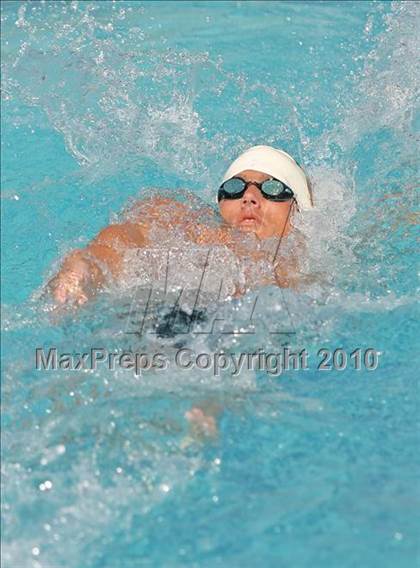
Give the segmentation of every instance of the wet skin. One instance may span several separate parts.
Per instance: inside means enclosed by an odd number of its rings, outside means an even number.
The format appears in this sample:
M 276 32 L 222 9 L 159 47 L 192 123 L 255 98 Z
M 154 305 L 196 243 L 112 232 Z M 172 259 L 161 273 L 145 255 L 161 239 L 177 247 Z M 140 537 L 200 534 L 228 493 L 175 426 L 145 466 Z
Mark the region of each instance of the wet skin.
M 132 214 L 130 222 L 111 225 L 103 229 L 85 249 L 75 250 L 64 260 L 61 270 L 48 284 L 54 298 L 59 304 L 70 303 L 78 305 L 85 303 L 104 283 L 109 272 L 116 279 L 121 273 L 125 253 L 128 249 L 154 245 L 149 235 L 152 222 L 159 223 L 170 231 L 174 226 L 182 227 L 191 241 L 195 243 L 233 246 L 232 229 L 254 234 L 259 240 L 275 236 L 287 236 L 291 230 L 290 220 L 293 212 L 294 201 L 274 202 L 266 199 L 255 185 L 250 184 L 241 199 L 220 200 L 219 207 L 224 224 L 217 227 L 200 224 L 197 211 L 195 217 L 187 206 L 171 199 L 158 197 L 144 201 L 145 206 L 138 216 Z M 248 181 L 262 182 L 271 177 L 263 173 L 251 170 L 246 170 L 237 175 Z

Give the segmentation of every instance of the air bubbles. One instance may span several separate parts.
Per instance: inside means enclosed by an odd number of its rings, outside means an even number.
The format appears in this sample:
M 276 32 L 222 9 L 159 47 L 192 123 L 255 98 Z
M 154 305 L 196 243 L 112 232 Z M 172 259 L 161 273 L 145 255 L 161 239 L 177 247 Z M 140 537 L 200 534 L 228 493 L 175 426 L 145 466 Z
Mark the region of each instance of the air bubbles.
M 104 54 L 103 50 L 101 50 L 96 58 L 94 59 L 96 64 L 99 65 L 101 65 L 104 61 Z
M 45 466 L 56 459 L 57 457 L 61 456 L 66 452 L 66 448 L 64 444 L 59 444 L 59 445 L 44 449 L 43 456 L 40 461 L 41 466 Z
M 39 490 L 45 492 L 45 491 L 49 491 L 52 489 L 53 485 L 51 481 L 50 480 L 46 480 L 45 482 L 39 484 Z
M 364 33 L 365 35 L 369 35 L 371 33 L 373 25 L 373 20 L 372 16 L 369 16 L 366 22 L 364 29 Z
M 119 13 L 118 11 L 117 18 L 120 20 L 124 20 L 126 16 L 126 12 L 124 8 L 120 8 Z
M 27 5 L 23 4 L 19 7 L 18 12 L 18 19 L 15 23 L 16 26 L 22 28 L 28 26 L 28 24 L 25 20 L 26 6 Z

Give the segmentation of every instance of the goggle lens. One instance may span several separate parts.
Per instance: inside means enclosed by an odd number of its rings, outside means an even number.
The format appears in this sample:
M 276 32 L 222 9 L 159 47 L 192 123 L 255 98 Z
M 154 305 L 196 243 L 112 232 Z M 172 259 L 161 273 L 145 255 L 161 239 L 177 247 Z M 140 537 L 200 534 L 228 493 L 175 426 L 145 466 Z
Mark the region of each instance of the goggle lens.
M 271 180 L 267 180 L 262 184 L 262 188 L 263 192 L 271 196 L 276 197 L 283 195 L 291 197 L 293 196 L 293 192 L 282 182 L 278 180 L 272 179 Z
M 224 183 L 222 187 L 223 190 L 230 195 L 235 195 L 233 194 L 239 193 L 243 191 L 245 186 L 245 182 L 241 179 L 237 178 L 231 178 Z
M 293 198 L 294 194 L 292 190 L 282 182 L 276 179 L 271 179 L 267 180 L 262 183 L 252 182 L 248 182 L 238 177 L 233 177 L 222 184 L 219 190 L 218 199 L 228 198 L 232 199 L 241 198 L 249 184 L 255 185 L 262 193 L 265 198 L 275 201 L 286 201 Z

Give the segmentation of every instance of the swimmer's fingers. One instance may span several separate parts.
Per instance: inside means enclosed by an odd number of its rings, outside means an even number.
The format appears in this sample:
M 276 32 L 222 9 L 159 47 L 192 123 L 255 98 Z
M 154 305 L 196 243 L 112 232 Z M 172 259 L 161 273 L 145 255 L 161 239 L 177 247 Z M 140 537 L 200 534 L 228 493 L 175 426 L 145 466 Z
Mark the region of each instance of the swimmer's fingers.
M 191 433 L 193 438 L 197 439 L 204 438 L 216 438 L 218 433 L 217 425 L 215 417 L 211 415 L 206 415 L 201 408 L 194 407 L 190 411 L 185 412 L 185 417 L 190 424 Z
M 86 257 L 84 251 L 74 251 L 64 262 L 61 270 L 55 277 L 51 279 L 47 286 L 51 292 L 54 299 L 60 304 L 71 303 L 78 306 L 87 302 L 89 298 L 93 297 L 101 286 L 104 279 L 104 275 L 102 270 L 94 260 Z

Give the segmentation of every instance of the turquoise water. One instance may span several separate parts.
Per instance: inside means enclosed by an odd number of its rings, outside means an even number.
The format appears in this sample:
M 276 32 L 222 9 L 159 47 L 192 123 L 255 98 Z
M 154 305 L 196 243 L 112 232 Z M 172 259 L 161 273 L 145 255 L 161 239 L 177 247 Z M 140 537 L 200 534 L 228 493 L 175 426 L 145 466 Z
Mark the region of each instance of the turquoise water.
M 416 274 L 418 159 L 415 55 L 418 48 L 419 8 L 412 2 L 2 2 L 2 451 L 3 565 L 13 567 L 264 566 L 414 567 L 419 561 L 419 451 Z M 192 191 L 210 203 L 225 166 L 243 149 L 259 142 L 283 147 L 305 164 L 314 183 L 316 210 L 295 220 L 308 242 L 307 270 L 323 277 L 299 292 L 265 286 L 251 290 L 242 298 L 211 305 L 210 315 L 221 320 L 212 334 L 200 334 L 210 319 L 175 337 L 124 334 L 133 288 L 107 290 L 91 306 L 59 316 L 40 292 L 65 253 L 86 243 L 131 201 L 151 188 Z M 308 369 L 276 375 L 245 369 L 237 376 L 178 368 L 171 359 L 181 343 L 196 353 L 278 351 L 285 345 L 308 352 Z M 165 353 L 171 363 L 165 372 L 145 372 L 139 377 L 126 370 L 36 371 L 35 348 L 45 346 L 73 353 L 96 347 Z M 188 426 L 183 413 L 203 399 L 217 399 L 222 405 L 217 440 L 187 445 Z M 320 349 L 342 349 L 349 359 L 346 370 L 317 370 Z M 350 354 L 357 349 L 378 351 L 378 368 L 355 370 Z M 234 270 L 227 262 L 213 269 L 228 281 Z

